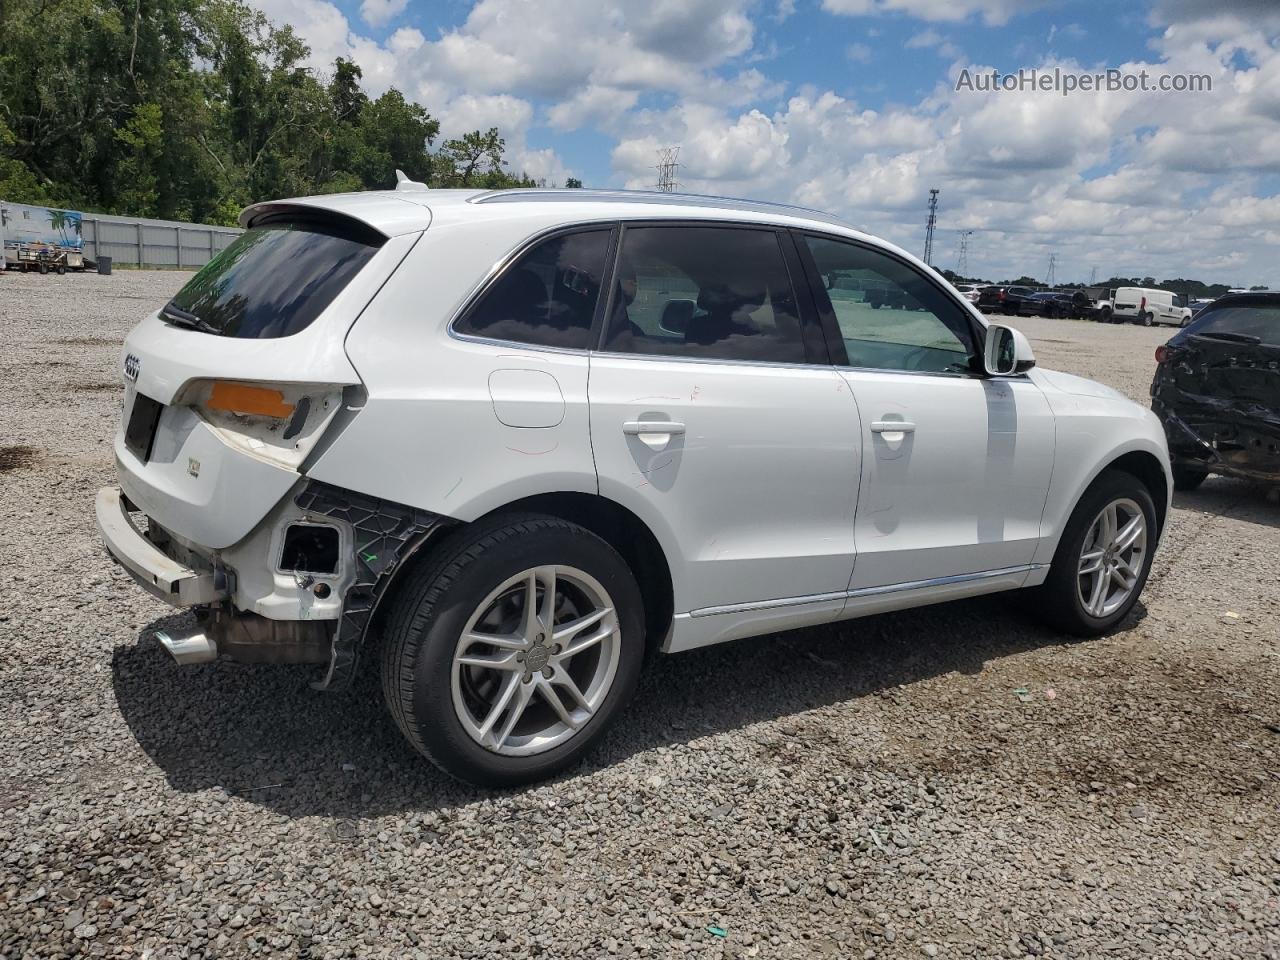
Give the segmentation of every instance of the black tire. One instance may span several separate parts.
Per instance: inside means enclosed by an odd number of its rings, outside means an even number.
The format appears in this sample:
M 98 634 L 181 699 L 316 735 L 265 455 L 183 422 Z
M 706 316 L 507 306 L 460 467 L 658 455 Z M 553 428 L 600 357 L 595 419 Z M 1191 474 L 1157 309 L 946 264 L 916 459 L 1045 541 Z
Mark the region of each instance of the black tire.
M 1035 603 L 1032 607 L 1039 619 L 1054 630 L 1082 637 L 1093 637 L 1105 633 L 1126 617 L 1139 597 L 1147 579 L 1158 540 L 1156 511 L 1150 492 L 1140 479 L 1122 470 L 1108 470 L 1099 476 L 1081 498 L 1065 527 L 1047 578 L 1041 586 L 1033 589 Z M 1078 583 L 1079 558 L 1091 526 L 1106 505 L 1120 498 L 1132 499 L 1142 508 L 1147 525 L 1148 539 L 1140 573 L 1136 585 L 1125 602 L 1108 616 L 1097 619 L 1086 612 L 1079 596 Z
M 65 275 L 66 271 L 66 267 L 63 265 L 59 265 L 56 269 L 57 274 L 61 276 L 61 275 Z
M 1146 312 L 1141 315 L 1141 324 L 1146 327 L 1150 327 L 1154 325 L 1154 318 L 1152 312 Z
M 1208 475 L 1206 470 L 1188 466 L 1175 464 L 1172 468 L 1175 490 L 1185 492 L 1194 491 L 1204 482 Z
M 410 744 L 442 770 L 460 780 L 486 787 L 518 786 L 550 777 L 579 760 L 608 729 L 635 692 L 645 652 L 643 604 L 635 578 L 627 564 L 609 544 L 581 526 L 554 517 L 528 514 L 493 518 L 463 529 L 440 547 L 440 556 L 418 571 L 392 601 L 383 638 L 382 681 L 387 707 Z M 617 614 L 620 633 L 619 660 L 611 687 L 594 715 L 570 739 L 542 753 L 525 756 L 500 755 L 479 745 L 464 728 L 452 701 L 452 664 L 457 641 L 474 609 L 504 580 L 532 567 L 550 563 L 574 566 L 595 578 L 609 594 Z
M 41 275 L 46 275 L 48 272 L 48 266 L 45 262 L 41 262 L 38 267 L 38 273 Z

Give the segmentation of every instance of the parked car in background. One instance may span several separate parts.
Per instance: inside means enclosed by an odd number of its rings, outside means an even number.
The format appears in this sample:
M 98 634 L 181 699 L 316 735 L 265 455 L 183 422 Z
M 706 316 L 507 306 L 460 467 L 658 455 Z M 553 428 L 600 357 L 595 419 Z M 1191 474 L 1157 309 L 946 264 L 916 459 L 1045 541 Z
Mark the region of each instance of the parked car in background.
M 1171 453 L 1175 486 L 1182 491 L 1196 488 L 1211 473 L 1280 483 L 1280 316 L 1280 293 L 1274 292 L 1229 294 L 1216 300 L 1198 314 L 1192 323 L 1156 351 L 1157 366 L 1151 389 L 1153 409 L 1164 425 Z
M 1088 302 L 1087 314 L 1088 318 L 1100 322 L 1113 322 L 1114 288 L 1098 287 L 1084 288 L 1083 292 Z
M 955 284 L 955 288 L 962 297 L 972 303 L 977 303 L 980 296 L 980 286 L 972 284 Z
M 180 663 L 232 659 L 323 665 L 322 689 L 351 685 L 362 662 L 379 671 L 388 711 L 413 748 L 453 775 L 485 785 L 514 785 L 546 777 L 579 759 L 622 714 L 650 651 L 678 652 L 730 640 L 982 594 L 1031 588 L 1036 611 L 1060 632 L 1097 636 L 1125 619 L 1143 588 L 1171 501 L 1166 438 L 1154 414 L 1098 382 L 1038 368 L 1025 335 L 987 321 L 934 271 L 907 253 L 819 212 L 749 201 L 596 190 L 431 190 L 405 182 L 396 190 L 256 203 L 240 216 L 245 232 L 128 335 L 121 356 L 125 400 L 114 442 L 117 484 L 98 491 L 96 517 L 108 550 L 147 591 L 195 614 L 157 636 Z
M 1124 287 L 1117 288 L 1113 308 L 1113 316 L 1118 320 L 1150 326 L 1157 324 L 1167 324 L 1182 327 L 1191 321 L 1192 312 L 1186 305 L 1186 296 L 1168 291 L 1149 288 Z
M 1207 306 L 1214 302 L 1214 298 L 1198 298 L 1190 301 L 1188 305 L 1192 313 L 1193 318 Z
M 978 302 L 979 308 L 985 313 L 995 313 L 1009 315 L 1035 315 L 1038 311 L 1038 304 L 1032 299 L 1036 291 L 1029 287 L 1017 286 L 991 286 L 982 289 Z
M 1081 290 L 1042 291 L 1035 294 L 1030 298 L 1037 306 L 1039 315 L 1048 317 L 1080 319 L 1092 317 L 1093 309 L 1085 292 Z

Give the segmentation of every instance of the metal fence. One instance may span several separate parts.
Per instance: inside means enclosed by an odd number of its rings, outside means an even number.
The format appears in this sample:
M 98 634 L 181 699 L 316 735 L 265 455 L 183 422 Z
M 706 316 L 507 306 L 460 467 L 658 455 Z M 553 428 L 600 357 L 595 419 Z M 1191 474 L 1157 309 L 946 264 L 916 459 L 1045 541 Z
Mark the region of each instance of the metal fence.
M 198 268 L 232 242 L 242 231 L 237 228 L 85 213 L 81 222 L 85 256 L 95 260 L 100 256 L 110 256 L 115 264 L 148 267 Z

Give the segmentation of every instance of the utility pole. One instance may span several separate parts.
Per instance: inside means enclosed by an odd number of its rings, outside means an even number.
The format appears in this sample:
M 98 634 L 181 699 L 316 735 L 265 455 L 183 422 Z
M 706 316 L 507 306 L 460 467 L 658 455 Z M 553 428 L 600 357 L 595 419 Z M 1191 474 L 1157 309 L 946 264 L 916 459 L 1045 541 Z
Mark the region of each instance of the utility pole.
M 1097 271 L 1097 266 L 1092 266 L 1089 281 L 1089 286 L 1091 287 L 1095 284 Z
M 657 165 L 658 177 L 656 189 L 660 192 L 673 193 L 679 185 L 676 176 L 679 164 L 678 160 L 680 145 L 662 148 L 658 151 L 659 161 Z
M 936 216 L 939 188 L 930 188 L 929 213 L 926 226 L 926 234 L 923 260 L 926 264 L 931 265 L 934 233 L 936 222 Z
M 1048 266 L 1046 280 L 1046 286 L 1051 287 L 1054 285 L 1057 257 L 1056 252 L 1051 252 L 1049 256 Z
M 962 277 L 967 276 L 968 264 L 969 238 L 975 232 L 972 230 L 959 231 L 959 244 L 956 268 L 956 273 Z

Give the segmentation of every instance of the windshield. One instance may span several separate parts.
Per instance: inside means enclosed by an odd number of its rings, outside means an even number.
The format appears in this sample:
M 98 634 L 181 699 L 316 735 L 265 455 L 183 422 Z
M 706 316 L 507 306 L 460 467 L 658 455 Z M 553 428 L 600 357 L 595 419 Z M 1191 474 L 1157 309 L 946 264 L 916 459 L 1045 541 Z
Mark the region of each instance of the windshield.
M 1266 304 L 1225 306 L 1202 311 L 1186 332 L 1191 335 L 1211 336 L 1224 334 L 1254 338 L 1260 343 L 1271 345 L 1280 345 L 1280 302 Z
M 308 222 L 282 222 L 251 228 L 215 257 L 188 282 L 161 313 L 169 322 L 224 336 L 251 339 L 281 338 L 302 331 L 323 311 L 377 251 L 383 237 L 358 226 Z

